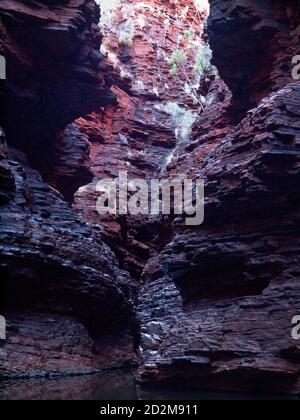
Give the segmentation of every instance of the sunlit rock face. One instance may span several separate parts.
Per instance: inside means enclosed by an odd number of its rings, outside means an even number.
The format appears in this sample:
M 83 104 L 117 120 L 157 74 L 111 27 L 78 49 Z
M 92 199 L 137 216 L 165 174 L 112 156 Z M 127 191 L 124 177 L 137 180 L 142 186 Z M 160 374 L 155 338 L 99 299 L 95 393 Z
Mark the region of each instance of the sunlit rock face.
M 120 171 L 127 171 L 130 178 L 159 178 L 182 143 L 189 141 L 192 126 L 201 108 L 199 76 L 195 70 L 198 57 L 206 44 L 205 24 L 208 11 L 206 2 L 185 1 L 181 2 L 143 1 L 135 0 L 123 2 L 113 2 L 99 1 L 102 11 L 100 27 L 104 35 L 101 48 L 113 70 L 110 72 L 113 93 L 117 96 L 117 103 L 76 122 L 78 128 L 82 135 L 82 150 L 86 147 L 86 137 L 89 143 L 89 150 L 84 157 L 84 167 L 89 166 L 92 179 L 87 184 L 83 182 L 74 197 L 74 208 L 80 212 L 85 220 L 102 226 L 104 240 L 114 249 L 122 265 L 138 280 L 148 260 L 159 252 L 163 244 L 167 244 L 170 238 L 170 224 L 155 218 L 104 217 L 100 217 L 96 210 L 96 202 L 99 195 L 96 191 L 97 181 L 106 177 L 117 178 Z M 72 159 L 72 152 L 68 155 L 66 140 L 58 141 L 57 160 L 60 164 L 54 166 L 48 179 L 52 186 L 58 187 L 68 165 L 68 159 Z M 186 55 L 184 66 L 178 65 L 177 71 L 173 75 L 174 65 L 170 64 L 175 52 Z M 68 182 L 74 182 L 74 172 L 70 172 Z M 62 188 L 62 193 L 68 194 L 67 188 Z M 68 138 L 69 127 L 64 135 Z M 75 148 L 73 158 L 77 156 Z
M 291 321 L 300 306 L 299 281 L 299 173 L 300 85 L 291 78 L 291 58 L 299 42 L 299 25 L 295 2 L 211 1 L 209 37 L 217 70 L 203 61 L 202 50 L 207 51 L 207 3 L 198 1 L 101 1 L 103 10 L 99 29 L 99 9 L 92 0 L 63 0 L 23 2 L 3 0 L 0 5 L 2 24 L 0 33 L 1 49 L 8 57 L 8 68 L 13 76 L 4 95 L 9 113 L 0 120 L 7 133 L 0 132 L 0 197 L 1 235 L 0 258 L 2 309 L 7 318 L 7 341 L 0 348 L 0 376 L 17 377 L 85 374 L 122 365 L 132 365 L 138 360 L 135 351 L 139 346 L 140 363 L 139 378 L 142 383 L 224 390 L 251 390 L 288 392 L 299 389 L 300 344 L 291 337 Z M 206 186 L 205 222 L 200 227 L 186 228 L 183 218 L 100 217 L 96 210 L 96 182 L 105 177 L 117 178 L 120 170 L 126 170 L 131 178 L 173 178 L 180 174 L 190 178 L 204 178 Z M 12 145 L 24 149 L 28 157 L 14 149 Z M 202 78 L 197 77 L 196 65 L 202 69 Z M 11 108 L 17 111 L 14 119 Z
M 150 260 L 143 274 L 144 285 L 140 292 L 138 311 L 141 322 L 141 353 L 145 363 L 140 370 L 141 381 L 147 383 L 238 390 L 274 391 L 283 392 L 299 389 L 299 342 L 291 338 L 291 321 L 300 306 L 299 285 L 299 120 L 300 84 L 292 79 L 291 51 L 295 51 L 295 39 L 299 40 L 299 23 L 295 9 L 289 7 L 287 12 L 283 2 L 244 2 L 213 1 L 210 19 L 210 35 L 214 58 L 220 74 L 232 90 L 233 99 L 220 80 L 213 83 L 210 92 L 215 95 L 193 127 L 193 140 L 169 166 L 169 176 L 179 173 L 204 178 L 206 187 L 205 222 L 199 228 L 187 229 L 181 219 L 174 220 L 172 240 L 158 256 Z M 271 58 L 268 48 L 262 62 L 260 45 L 254 46 L 252 42 L 262 30 L 268 32 L 270 43 L 285 39 L 285 43 L 278 42 Z M 249 109 L 251 103 L 253 109 L 242 119 L 243 112 Z M 239 54 L 243 45 L 249 53 Z M 276 31 L 267 30 L 270 24 Z

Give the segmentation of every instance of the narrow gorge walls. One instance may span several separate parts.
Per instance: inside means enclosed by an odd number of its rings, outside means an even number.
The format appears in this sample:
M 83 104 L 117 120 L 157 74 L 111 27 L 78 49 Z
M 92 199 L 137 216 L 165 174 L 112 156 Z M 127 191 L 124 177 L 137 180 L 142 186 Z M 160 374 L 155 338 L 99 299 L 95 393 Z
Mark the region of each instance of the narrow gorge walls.
M 299 206 L 300 82 L 294 77 L 295 59 L 299 54 L 299 1 L 213 0 L 209 1 L 115 0 L 71 0 L 39 1 L 1 0 L 0 54 L 6 56 L 8 78 L 0 92 L 5 111 L 1 113 L 0 192 L 1 239 L 0 256 L 2 311 L 7 321 L 7 339 L 0 348 L 0 376 L 15 377 L 88 374 L 106 368 L 139 365 L 139 383 L 158 386 L 195 387 L 217 390 L 287 392 L 299 390 L 300 343 L 292 335 L 292 322 L 300 308 L 299 272 L 300 230 Z M 96 206 L 98 197 L 97 184 L 103 178 L 117 179 L 120 171 L 126 171 L 130 179 L 176 178 L 205 179 L 205 220 L 201 226 L 187 227 L 182 216 L 155 216 L 99 215 Z
M 0 5 L 1 14 L 0 51 L 7 59 L 7 80 L 1 87 L 1 100 L 5 112 L 1 114 L 1 146 L 0 150 L 1 200 L 0 206 L 1 228 L 0 262 L 1 280 L 1 314 L 5 315 L 7 323 L 7 339 L 0 349 L 0 377 L 25 377 L 85 374 L 98 371 L 103 368 L 120 366 L 135 363 L 134 342 L 137 327 L 134 312 L 135 287 L 127 273 L 121 270 L 114 254 L 103 242 L 99 229 L 88 225 L 72 210 L 59 191 L 46 184 L 44 180 L 55 159 L 53 150 L 61 131 L 76 118 L 115 101 L 115 95 L 110 91 L 108 77 L 100 50 L 101 34 L 98 25 L 100 14 L 96 3 L 88 0 L 56 0 L 49 5 L 45 2 L 2 1 Z M 76 135 L 72 133 L 71 143 L 76 149 Z M 36 169 L 42 169 L 43 179 Z
M 182 153 L 172 167 L 174 171 L 204 178 L 206 189 L 205 222 L 199 229 L 188 229 L 182 224 L 173 225 L 173 238 L 158 257 L 149 262 L 143 274 L 145 284 L 140 294 L 138 311 L 142 326 L 141 352 L 145 362 L 140 371 L 141 379 L 147 383 L 176 384 L 182 386 L 198 386 L 208 389 L 222 389 L 282 392 L 299 389 L 299 341 L 294 340 L 291 334 L 291 322 L 299 308 L 299 172 L 299 83 L 294 81 L 292 75 L 292 58 L 299 44 L 299 22 L 295 2 L 212 1 L 209 30 L 214 62 L 231 91 L 233 99 L 219 79 L 214 98 L 222 100 L 208 105 L 194 127 L 195 139 Z
M 180 2 L 142 1 L 121 1 L 109 2 L 102 0 L 98 3 L 104 8 L 100 23 L 101 31 L 104 35 L 100 52 L 106 55 L 111 67 L 110 79 L 113 91 L 117 98 L 117 105 L 112 104 L 85 118 L 78 119 L 75 125 L 68 127 L 62 138 L 58 139 L 56 150 L 58 164 L 54 166 L 48 179 L 51 184 L 70 196 L 70 184 L 78 182 L 78 160 L 81 166 L 79 178 L 82 179 L 82 184 L 75 193 L 73 206 L 82 216 L 84 220 L 102 226 L 103 236 L 108 244 L 116 253 L 123 267 L 138 280 L 149 259 L 158 253 L 163 243 L 167 244 L 170 238 L 170 229 L 169 222 L 157 217 L 139 219 L 121 216 L 113 217 L 100 217 L 96 208 L 98 194 L 96 190 L 97 182 L 104 178 L 117 178 L 120 171 L 126 171 L 131 179 L 140 178 L 148 180 L 160 177 L 170 164 L 177 153 L 189 141 L 194 121 L 202 110 L 205 99 L 200 92 L 201 74 L 209 67 L 210 52 L 207 47 L 205 28 L 209 5 L 205 1 L 198 4 L 191 1 Z M 90 172 L 90 181 L 85 186 L 82 172 L 86 173 L 88 167 Z M 76 147 L 73 143 L 76 136 Z M 211 78 L 215 77 L 212 71 Z

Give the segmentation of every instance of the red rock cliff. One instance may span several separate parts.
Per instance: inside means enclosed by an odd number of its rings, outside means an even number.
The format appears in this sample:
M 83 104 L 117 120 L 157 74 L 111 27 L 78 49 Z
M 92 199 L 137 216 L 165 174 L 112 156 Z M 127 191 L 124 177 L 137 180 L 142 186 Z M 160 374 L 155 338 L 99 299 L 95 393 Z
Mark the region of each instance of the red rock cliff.
M 35 167 L 45 170 L 52 162 L 53 143 L 60 130 L 76 118 L 114 101 L 114 95 L 109 89 L 100 52 L 99 9 L 92 0 L 57 0 L 50 3 L 45 1 L 1 1 L 1 53 L 6 56 L 8 80 L 1 84 L 1 97 L 4 110 L 0 122 L 6 133 L 6 140 L 1 128 L 0 170 L 1 188 L 0 200 L 1 234 L 0 257 L 1 285 L 1 313 L 7 318 L 7 339 L 0 349 L 0 377 L 14 377 L 83 374 L 98 371 L 104 367 L 113 367 L 133 362 L 135 358 L 133 337 L 136 327 L 133 310 L 135 296 L 134 287 L 127 273 L 121 270 L 113 253 L 103 242 L 99 230 L 84 223 L 70 208 L 60 193 L 43 182 L 40 174 L 29 166 L 26 156 L 10 146 L 22 149 Z M 75 134 L 72 143 L 77 144 Z
M 2 243 L 0 263 L 9 329 L 8 341 L 0 351 L 3 362 L 1 372 L 8 376 L 85 373 L 134 361 L 133 339 L 138 340 L 141 361 L 139 375 L 141 382 L 159 385 L 194 386 L 209 389 L 289 392 L 299 389 L 299 342 L 291 338 L 291 321 L 300 306 L 299 279 L 299 169 L 299 112 L 300 84 L 291 78 L 291 60 L 299 44 L 299 2 L 212 0 L 208 29 L 216 69 L 210 65 L 206 29 L 206 11 L 197 11 L 193 1 L 131 0 L 104 11 L 101 25 L 103 58 L 99 51 L 101 37 L 96 26 L 98 10 L 92 1 L 54 1 L 50 6 L 42 2 L 1 2 L 3 26 L 1 44 L 14 68 L 22 68 L 8 84 L 5 98 L 18 112 L 16 125 L 11 113 L 1 121 L 7 132 L 8 143 L 25 150 L 35 168 L 39 167 L 35 152 L 46 151 L 50 158 L 40 157 L 45 183 L 20 152 L 8 152 L 3 139 L 0 151 Z M 206 180 L 205 223 L 192 229 L 185 226 L 183 218 L 100 217 L 96 210 L 96 182 L 105 176 L 116 177 L 123 168 L 132 177 L 174 177 L 180 174 Z M 20 33 L 30 35 L 28 45 L 13 35 L 16 24 Z M 202 77 L 194 79 L 197 53 Z M 37 32 L 48 47 L 47 55 L 41 50 Z M 140 334 L 137 338 L 136 313 L 140 324 Z M 50 67 L 55 58 L 59 68 Z M 49 335 L 54 337 L 49 351 Z M 205 62 L 200 51 L 206 51 Z
M 118 2 L 112 9 L 105 12 L 102 24 L 104 35 L 102 48 L 114 70 L 112 91 L 117 95 L 117 106 L 112 105 L 87 118 L 76 121 L 77 128 L 81 133 L 81 147 L 85 152 L 81 161 L 85 171 L 89 168 L 90 181 L 85 187 L 83 182 L 76 193 L 76 185 L 70 190 L 70 183 L 74 182 L 74 174 L 79 170 L 77 165 L 71 168 L 69 164 L 77 154 L 74 146 L 70 147 L 70 132 L 76 129 L 69 127 L 64 136 L 58 140 L 56 147 L 57 164 L 52 169 L 49 178 L 49 182 L 63 191 L 72 200 L 75 191 L 74 208 L 83 214 L 83 219 L 104 226 L 103 233 L 106 241 L 116 252 L 124 267 L 138 279 L 149 258 L 158 253 L 162 243 L 167 243 L 170 237 L 169 226 L 157 219 L 144 218 L 136 222 L 136 218 L 120 217 L 115 218 L 107 217 L 101 220 L 96 210 L 96 182 L 105 177 L 116 178 L 121 170 L 127 171 L 129 177 L 146 179 L 158 177 L 171 160 L 180 142 L 187 141 L 193 122 L 201 108 L 199 89 L 199 81 L 195 72 L 196 59 L 205 44 L 205 35 L 204 30 L 207 14 L 207 8 L 196 9 L 193 1 L 176 2 L 146 1 L 133 0 L 124 3 Z M 176 74 L 171 74 L 172 66 L 169 61 L 176 51 L 186 51 L 185 66 L 178 66 Z
M 212 1 L 209 30 L 214 59 L 220 73 L 232 91 L 233 101 L 220 81 L 211 87 L 212 102 L 207 105 L 194 130 L 194 139 L 172 164 L 169 173 L 183 173 L 206 180 L 205 223 L 199 228 L 187 229 L 179 218 L 173 226 L 173 239 L 160 255 L 149 262 L 143 274 L 145 285 L 140 294 L 138 310 L 142 325 L 142 339 L 141 350 L 145 363 L 140 372 L 142 381 L 153 383 L 187 385 L 221 389 L 283 392 L 299 389 L 299 342 L 291 338 L 291 322 L 299 307 L 299 141 L 299 115 L 300 84 L 292 79 L 291 55 L 299 43 L 299 20 L 295 3 L 245 1 L 241 2 Z

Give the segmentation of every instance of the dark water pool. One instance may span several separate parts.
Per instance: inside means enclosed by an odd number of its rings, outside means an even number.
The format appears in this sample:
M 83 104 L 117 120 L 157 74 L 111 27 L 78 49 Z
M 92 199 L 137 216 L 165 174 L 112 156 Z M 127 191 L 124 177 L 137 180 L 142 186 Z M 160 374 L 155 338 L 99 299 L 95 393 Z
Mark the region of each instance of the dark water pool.
M 136 383 L 134 371 L 121 371 L 107 372 L 95 375 L 79 377 L 52 379 L 5 381 L 0 381 L 0 400 L 160 400 L 196 400 L 200 401 L 207 400 L 253 400 L 266 399 L 271 400 L 286 399 L 285 397 L 275 396 L 263 396 L 243 394 L 239 395 L 235 394 L 226 394 L 188 390 L 175 390 L 141 389 Z M 292 397 L 288 399 L 296 399 Z

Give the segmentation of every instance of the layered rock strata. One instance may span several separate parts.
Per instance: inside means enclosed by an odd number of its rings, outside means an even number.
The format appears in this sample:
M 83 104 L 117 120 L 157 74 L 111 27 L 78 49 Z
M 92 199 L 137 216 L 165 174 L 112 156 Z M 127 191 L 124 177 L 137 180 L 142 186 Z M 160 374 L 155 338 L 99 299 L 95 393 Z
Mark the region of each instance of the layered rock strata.
M 110 92 L 104 74 L 109 72 L 102 72 L 103 58 L 100 52 L 101 36 L 98 24 L 100 15 L 99 9 L 93 0 L 57 0 L 49 4 L 44 1 L 35 1 L 3 0 L 0 5 L 1 19 L 1 32 L 0 53 L 6 57 L 8 78 L 5 85 L 5 89 L 1 89 L 1 100 L 3 107 L 0 123 L 6 134 L 8 143 L 25 151 L 34 166 L 46 172 L 45 166 L 51 165 L 52 143 L 57 133 L 76 118 L 114 101 L 114 95 Z
M 167 244 L 170 238 L 170 223 L 156 217 L 100 217 L 96 209 L 96 204 L 99 194 L 96 190 L 97 182 L 104 178 L 117 178 L 120 171 L 127 171 L 129 179 L 159 179 L 182 143 L 188 142 L 193 121 L 201 110 L 199 87 L 199 81 L 195 69 L 195 58 L 205 44 L 205 34 L 204 30 L 207 14 L 206 8 L 198 10 L 193 2 L 144 2 L 133 0 L 125 3 L 118 2 L 102 23 L 103 38 L 102 51 L 107 55 L 109 63 L 115 68 L 112 78 L 112 90 L 117 98 L 117 106 L 112 105 L 88 117 L 77 120 L 76 124 L 82 135 L 82 149 L 86 148 L 86 137 L 89 143 L 89 149 L 84 158 L 90 170 L 91 182 L 81 186 L 74 195 L 74 208 L 82 214 L 84 220 L 102 226 L 105 240 L 116 253 L 123 267 L 138 280 L 148 260 L 159 252 L 163 244 Z M 54 166 L 48 179 L 51 185 L 58 185 L 69 165 L 68 161 L 74 160 L 76 149 L 68 155 L 66 143 L 71 129 L 70 126 L 58 145 L 60 166 Z M 170 60 L 175 51 L 186 54 L 185 65 L 178 67 L 176 74 L 171 74 Z M 71 171 L 68 182 L 75 176 Z M 65 188 L 65 195 L 69 193 Z
M 1 85 L 1 98 L 6 112 L 0 116 L 6 136 L 1 129 L 0 164 L 1 193 L 0 198 L 1 236 L 0 255 L 1 287 L 1 313 L 7 320 L 7 341 L 1 342 L 0 357 L 0 377 L 24 377 L 86 374 L 110 367 L 116 367 L 136 363 L 134 350 L 137 327 L 134 313 L 135 287 L 128 274 L 120 269 L 116 257 L 103 241 L 99 229 L 83 222 L 71 208 L 59 191 L 46 184 L 38 171 L 32 169 L 27 160 L 36 168 L 42 168 L 44 176 L 55 159 L 55 145 L 62 129 L 76 118 L 109 103 L 114 103 L 115 97 L 108 87 L 100 52 L 99 9 L 93 1 L 77 0 L 64 1 L 58 0 L 50 3 L 39 1 L 2 1 L 0 5 L 1 15 L 1 53 L 6 56 L 8 80 Z M 79 169 L 85 152 L 80 146 L 80 132 L 69 130 L 69 138 L 64 140 L 78 152 L 71 165 L 64 168 L 66 174 L 76 168 L 78 186 L 89 179 L 89 169 Z M 26 155 L 11 147 L 16 146 L 26 152 Z
M 246 1 L 218 1 L 211 1 L 211 12 L 209 21 L 210 43 L 213 50 L 213 61 L 217 65 L 220 75 L 234 94 L 231 112 L 236 120 L 244 116 L 249 109 L 256 106 L 271 91 L 276 91 L 291 82 L 292 58 L 299 53 L 299 5 L 297 0 L 283 1 L 279 0 L 273 1 L 259 2 L 258 0 Z
M 283 2 L 227 2 L 213 1 L 210 19 L 211 44 L 220 73 L 232 91 L 233 98 L 222 88 L 223 104 L 210 104 L 198 120 L 212 123 L 194 129 L 195 139 L 172 164 L 168 175 L 183 173 L 189 176 L 204 178 L 206 187 L 205 222 L 200 228 L 187 229 L 179 218 L 173 228 L 173 238 L 160 255 L 149 262 L 143 274 L 145 284 L 141 290 L 138 309 L 142 327 L 141 354 L 145 361 L 139 372 L 142 382 L 166 385 L 191 386 L 214 389 L 286 392 L 299 389 L 299 342 L 291 338 L 292 318 L 298 313 L 300 304 L 299 287 L 299 112 L 300 84 L 292 79 L 291 55 L 299 38 L 299 25 L 295 9 Z M 269 35 L 268 42 L 286 39 L 285 49 L 280 42 L 270 56 L 265 44 L 265 33 Z M 232 109 L 238 121 L 247 110 L 247 115 L 236 126 L 232 117 Z M 212 109 L 216 118 L 216 127 L 210 117 Z M 253 82 L 259 75 L 263 78 L 259 84 Z M 266 53 L 262 62 L 261 45 Z M 211 87 L 216 94 L 219 88 Z M 239 54 L 244 47 L 246 54 Z
M 299 309 L 299 187 L 300 85 L 291 77 L 291 57 L 299 52 L 299 2 L 224 1 L 212 0 L 209 30 L 214 62 L 220 73 L 208 72 L 191 91 L 179 81 L 192 77 L 194 52 L 187 47 L 190 31 L 182 48 L 188 49 L 187 66 L 171 77 L 170 58 L 192 25 L 201 44 L 206 42 L 205 30 L 206 12 L 197 13 L 193 2 L 120 2 L 102 25 L 104 36 L 101 56 L 97 6 L 90 0 L 55 1 L 50 6 L 42 2 L 3 1 L 0 5 L 2 13 L 1 50 L 8 56 L 8 69 L 13 76 L 4 95 L 9 113 L 0 120 L 6 131 L 8 143 L 25 151 L 35 169 L 43 166 L 44 183 L 39 173 L 31 168 L 23 154 L 16 150 L 8 150 L 1 131 L 0 164 L 1 192 L 1 255 L 0 262 L 3 303 L 8 322 L 8 340 L 1 347 L 1 376 L 44 376 L 88 373 L 135 362 L 134 345 L 139 340 L 141 362 L 139 377 L 143 384 L 187 386 L 211 389 L 284 392 L 299 391 L 300 343 L 291 337 L 291 320 Z M 100 217 L 96 210 L 96 183 L 104 177 L 117 178 L 120 170 L 126 170 L 132 178 L 177 177 L 204 178 L 206 186 L 205 223 L 193 229 L 185 227 L 184 218 Z M 177 111 L 188 119 L 188 131 L 174 117 Z M 128 272 L 140 281 L 137 309 L 135 305 L 136 287 Z M 135 318 L 136 310 L 140 324 L 140 338 Z M 12 118 L 11 107 L 17 111 L 17 121 Z M 41 48 L 40 41 L 47 44 L 47 53 Z M 195 90 L 199 103 L 192 98 Z

